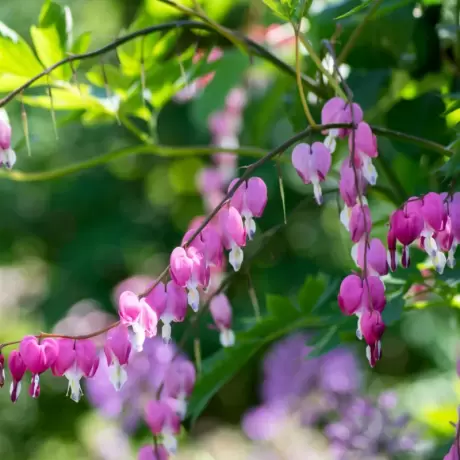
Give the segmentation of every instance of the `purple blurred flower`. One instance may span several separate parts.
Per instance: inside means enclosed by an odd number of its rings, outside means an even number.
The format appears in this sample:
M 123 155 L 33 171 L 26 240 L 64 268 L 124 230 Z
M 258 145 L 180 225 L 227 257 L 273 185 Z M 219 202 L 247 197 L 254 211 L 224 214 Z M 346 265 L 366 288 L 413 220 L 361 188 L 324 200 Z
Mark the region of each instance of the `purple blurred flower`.
M 255 440 L 268 440 L 275 436 L 283 422 L 283 419 L 287 416 L 289 412 L 284 404 L 280 403 L 276 404 L 269 404 L 258 407 L 251 410 L 244 416 L 242 424 L 244 431 L 249 438 Z
M 172 362 L 176 349 L 174 345 L 165 345 L 161 338 L 154 337 L 150 339 L 146 339 L 144 345 L 144 351 L 140 353 L 131 352 L 131 354 L 127 368 L 128 380 L 119 392 L 114 389 L 109 379 L 108 367 L 105 357 L 101 357 L 99 369 L 93 378 L 87 380 L 86 385 L 88 397 L 91 403 L 101 411 L 103 415 L 109 418 L 117 418 L 121 419 L 124 430 L 130 432 L 134 430 L 143 416 L 146 401 L 153 398 L 164 379 L 165 374 Z M 178 356 L 175 360 L 185 360 L 183 356 Z
M 331 452 L 336 459 L 345 460 L 368 460 L 383 455 L 392 458 L 400 453 L 408 454 L 416 452 L 417 458 L 422 458 L 422 443 L 418 434 L 409 430 L 410 419 L 407 414 L 394 415 L 393 411 L 397 406 L 396 396 L 391 392 L 381 393 L 377 404 L 361 396 L 361 373 L 354 354 L 349 350 L 341 348 L 333 350 L 319 357 L 309 357 L 313 348 L 306 345 L 309 335 L 299 333 L 274 345 L 267 355 L 264 362 L 264 379 L 262 387 L 262 405 L 248 412 L 242 422 L 243 429 L 249 438 L 258 441 L 268 441 L 273 438 L 288 417 L 295 417 L 299 422 L 299 426 L 309 426 L 321 429 L 329 440 Z
M 319 357 L 313 358 L 307 358 L 313 348 L 306 345 L 308 336 L 304 334 L 299 334 L 288 338 L 274 346 L 266 357 L 264 364 L 264 382 L 262 388 L 262 398 L 264 402 L 284 401 L 292 407 L 298 407 L 299 400 L 305 400 L 306 411 L 302 411 L 301 417 L 304 424 L 314 423 L 325 414 L 336 408 L 342 398 L 358 391 L 360 384 L 360 373 L 355 357 L 348 349 L 337 349 Z

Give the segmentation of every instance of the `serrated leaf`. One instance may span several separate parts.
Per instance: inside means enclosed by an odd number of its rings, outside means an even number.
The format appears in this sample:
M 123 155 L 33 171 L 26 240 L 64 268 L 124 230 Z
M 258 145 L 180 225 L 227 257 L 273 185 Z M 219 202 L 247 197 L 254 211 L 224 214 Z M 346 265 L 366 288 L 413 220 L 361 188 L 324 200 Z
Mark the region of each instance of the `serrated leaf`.
M 64 52 L 61 46 L 58 33 L 56 27 L 52 26 L 45 28 L 39 28 L 35 26 L 31 26 L 31 32 L 32 40 L 38 57 L 45 67 L 48 67 L 61 60 L 64 58 Z M 50 75 L 55 78 L 62 80 L 64 77 L 64 67 L 62 66 L 54 70 Z
M 324 292 L 326 287 L 325 282 L 322 278 L 314 278 L 309 276 L 301 288 L 298 295 L 298 301 L 301 309 L 303 313 L 308 313 L 312 311 L 316 307 L 321 296 Z
M 362 4 L 357 6 L 349 11 L 333 19 L 338 20 L 343 19 L 353 15 L 366 8 L 371 4 L 373 0 L 364 0 Z
M 299 316 L 299 311 L 292 305 L 291 301 L 287 298 L 282 296 L 269 294 L 266 299 L 266 304 L 267 310 L 272 316 L 277 317 L 284 317 L 286 316 L 294 318 Z
M 68 40 L 68 33 L 71 28 L 69 24 L 69 13 L 66 13 L 66 10 L 69 10 L 68 7 L 64 7 L 52 1 L 46 1 L 41 9 L 39 17 L 39 27 L 46 29 L 54 26 L 56 30 L 63 50 L 67 50 Z
M 14 89 L 42 71 L 42 67 L 29 46 L 16 32 L 6 26 L 4 23 L 0 22 L 0 91 L 9 91 Z M 37 86 L 46 84 L 46 79 L 41 79 L 32 86 Z

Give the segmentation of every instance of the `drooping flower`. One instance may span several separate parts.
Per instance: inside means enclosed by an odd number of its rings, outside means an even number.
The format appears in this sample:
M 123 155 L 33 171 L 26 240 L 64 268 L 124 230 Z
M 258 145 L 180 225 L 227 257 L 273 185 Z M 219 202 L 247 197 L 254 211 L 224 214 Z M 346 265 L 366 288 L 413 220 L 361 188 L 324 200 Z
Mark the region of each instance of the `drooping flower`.
M 225 206 L 219 213 L 219 222 L 222 233 L 222 241 L 225 248 L 230 251 L 229 256 L 229 261 L 235 271 L 239 270 L 243 261 L 244 254 L 242 249 L 246 244 L 246 232 L 241 215 L 234 206 Z
M 147 303 L 144 299 L 139 299 L 137 295 L 130 291 L 124 291 L 120 296 L 118 304 L 119 304 L 119 312 L 121 323 L 126 326 L 130 326 L 134 334 L 133 337 L 133 346 L 135 350 L 139 352 L 142 351 L 145 337 L 152 337 L 156 335 L 158 318 L 155 312 Z
M 170 403 L 174 406 L 176 412 L 182 420 L 185 416 L 187 407 L 186 400 L 191 394 L 195 384 L 196 376 L 195 367 L 190 361 L 180 360 L 174 360 L 166 372 L 164 383 L 165 394 L 171 399 Z
M 367 344 L 366 355 L 371 367 L 374 367 L 376 363 L 381 357 L 381 338 L 385 330 L 385 326 L 380 311 L 374 310 L 372 311 L 367 311 L 363 313 L 360 319 L 360 328 Z
M 58 341 L 59 349 L 59 353 L 57 358 L 52 367 L 53 374 L 57 376 L 64 376 L 69 380 L 68 391 L 72 401 L 79 402 L 82 393 L 80 381 L 83 376 L 89 378 L 93 377 L 97 370 L 99 365 L 99 358 L 96 347 L 92 340 L 88 339 L 82 340 L 61 339 Z
M 385 287 L 381 279 L 377 276 L 367 276 L 363 282 L 363 293 L 362 304 L 364 309 L 372 311 L 375 310 L 382 312 L 384 309 L 386 304 L 385 291 Z
M 13 350 L 10 354 L 8 358 L 8 365 L 12 378 L 10 389 L 10 396 L 13 403 L 18 400 L 21 389 L 21 381 L 26 371 L 26 365 L 23 360 L 21 356 L 19 351 Z
M 363 175 L 367 182 L 372 185 L 375 185 L 377 180 L 377 172 L 372 163 L 372 158 L 378 157 L 377 142 L 376 138 L 368 124 L 364 122 L 360 122 L 357 127 L 354 133 L 349 135 L 349 149 L 356 167 L 361 169 Z
M 4 361 L 4 357 L 0 349 L 0 388 L 3 388 L 5 381 L 5 376 Z
M 165 386 L 166 374 L 171 366 L 188 360 L 173 343 L 165 344 L 160 336 L 145 339 L 143 353 L 131 353 L 125 369 L 129 378 L 119 392 L 115 389 L 110 380 L 111 372 L 105 358 L 101 360 L 98 370 L 93 378 L 84 380 L 84 387 L 85 395 L 90 403 L 106 418 L 116 420 L 126 433 L 133 433 L 142 422 L 146 401 L 158 394 L 160 399 L 169 401 L 173 410 L 178 410 L 178 404 L 174 405 L 172 398 L 168 396 Z
M 121 323 L 120 325 L 110 330 L 107 334 L 106 342 L 104 347 L 104 351 L 109 369 L 109 378 L 113 385 L 118 392 L 126 382 L 128 377 L 127 374 L 126 369 L 131 351 L 131 344 L 127 327 Z
M 195 247 L 197 251 L 201 252 L 204 256 L 207 266 L 218 266 L 222 264 L 223 250 L 221 235 L 219 233 L 216 227 L 210 222 L 198 235 L 194 237 L 193 241 L 190 242 L 189 247 Z M 192 222 L 189 229 L 185 234 L 182 241 L 182 246 L 184 246 L 196 232 L 199 225 Z
M 16 155 L 14 151 L 11 147 L 11 126 L 9 120 L 8 115 L 5 109 L 0 108 L 0 166 L 4 166 L 8 169 L 11 169 L 14 165 L 16 161 Z
M 180 430 L 180 418 L 178 416 L 167 402 L 160 400 L 148 401 L 145 412 L 145 420 L 153 435 L 157 436 L 161 435 L 163 439 L 163 444 L 168 452 L 173 453 L 177 450 L 177 441 L 176 436 Z
M 343 200 L 348 207 L 353 207 L 357 202 L 358 196 L 363 195 L 366 186 L 361 170 L 357 168 L 354 170 L 350 163 L 350 159 L 348 156 L 341 165 L 339 186 L 340 194 Z
M 331 166 L 331 151 L 322 143 L 316 142 L 311 145 L 304 143 L 299 144 L 293 149 L 292 156 L 292 163 L 298 174 L 305 184 L 313 184 L 314 193 L 316 201 L 320 206 L 322 203 L 322 193 L 320 183 L 324 181 L 328 173 Z
M 170 259 L 170 273 L 172 278 L 178 286 L 187 288 L 188 294 L 188 303 L 195 312 L 198 311 L 200 301 L 199 296 L 198 287 L 201 286 L 207 288 L 210 276 L 209 267 L 206 263 L 203 253 L 199 251 L 196 247 L 192 246 L 186 249 L 182 247 L 177 247 L 172 251 Z
M 438 247 L 435 238 L 435 233 L 444 230 L 447 219 L 447 215 L 442 198 L 438 193 L 430 192 L 423 197 L 419 208 L 424 221 L 424 228 L 421 233 L 423 247 L 434 263 L 437 268 L 442 266 L 441 273 L 446 261 L 444 255 L 439 253 Z M 439 258 L 444 259 L 443 261 L 438 261 Z
M 5 151 L 11 148 L 11 132 L 12 132 L 10 123 L 8 115 L 5 109 L 0 108 L 0 150 Z
M 40 393 L 39 376 L 53 365 L 57 358 L 59 349 L 57 342 L 53 339 L 47 338 L 39 342 L 35 336 L 26 336 L 20 341 L 19 349 L 21 357 L 26 367 L 32 374 L 31 384 L 29 388 L 29 394 L 36 399 Z
M 369 234 L 372 228 L 372 221 L 370 211 L 368 206 L 366 205 L 355 204 L 352 209 L 350 218 L 349 227 L 352 242 L 358 243 L 366 234 Z
M 255 233 L 256 229 L 254 217 L 261 217 L 265 208 L 268 198 L 267 191 L 267 187 L 264 181 L 258 177 L 253 177 L 239 186 L 231 198 L 231 205 L 236 208 L 244 220 L 245 228 L 247 234 L 250 239 L 252 239 Z M 235 185 L 238 181 L 238 179 L 234 179 L 230 184 L 228 190 L 232 190 Z
M 353 247 L 352 252 L 352 256 L 357 266 L 363 270 L 366 265 L 367 272 L 371 275 L 382 276 L 388 273 L 387 253 L 382 241 L 374 237 L 367 245 L 367 251 L 366 248 L 366 242 L 362 239 L 355 245 Z M 365 253 L 366 255 L 366 263 L 365 265 Z
M 397 267 L 396 248 L 396 239 L 395 232 L 393 227 L 390 227 L 390 228 L 387 235 L 388 255 L 388 260 L 389 266 L 393 272 L 394 271 L 395 271 Z
M 167 297 L 166 288 L 165 284 L 163 282 L 159 282 L 155 281 L 155 285 L 145 297 L 145 301 L 156 314 L 157 318 L 161 318 L 162 315 L 166 308 Z
M 172 280 L 168 282 L 166 289 L 167 294 L 166 307 L 161 316 L 161 319 L 163 323 L 162 330 L 162 335 L 163 339 L 166 343 L 170 343 L 172 333 L 171 322 L 182 322 L 186 316 L 187 306 L 187 294 L 184 288 L 180 287 Z
M 321 114 L 321 124 L 337 124 L 342 123 L 350 124 L 352 123 L 357 124 L 361 122 L 363 118 L 363 113 L 361 108 L 358 104 L 354 103 L 351 105 L 346 101 L 338 97 L 331 98 L 323 107 Z M 332 153 L 335 151 L 336 145 L 336 137 L 342 138 L 348 135 L 349 131 L 349 128 L 336 128 L 323 131 L 323 134 L 329 133 L 324 143 Z
M 342 282 L 340 288 L 338 299 L 338 303 L 341 310 L 344 314 L 348 315 L 352 315 L 356 313 L 361 306 L 362 301 L 363 289 L 363 284 L 361 279 L 358 275 L 352 274 L 346 277 Z
M 213 297 L 210 302 L 210 312 L 217 327 L 220 331 L 220 342 L 223 347 L 230 347 L 234 345 L 235 337 L 233 330 L 231 329 L 232 323 L 232 309 L 228 297 L 222 293 Z

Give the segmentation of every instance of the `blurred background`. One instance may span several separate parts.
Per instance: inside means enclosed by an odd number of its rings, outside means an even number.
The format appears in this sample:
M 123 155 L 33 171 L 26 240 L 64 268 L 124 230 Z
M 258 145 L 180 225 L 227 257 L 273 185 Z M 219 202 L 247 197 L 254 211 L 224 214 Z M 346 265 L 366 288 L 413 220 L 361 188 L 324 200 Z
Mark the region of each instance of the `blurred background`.
M 279 349 L 265 344 L 217 391 L 188 432 L 183 434 L 178 459 L 327 459 L 331 440 L 340 438 L 338 423 L 343 415 L 339 406 L 327 407 L 329 432 L 324 418 L 317 416 L 319 402 L 345 394 L 377 411 L 394 411 L 392 422 L 379 412 L 391 434 L 367 436 L 375 443 L 395 438 L 400 426 L 412 425 L 402 454 L 381 448 L 381 454 L 357 454 L 349 458 L 405 458 L 442 458 L 455 432 L 450 422 L 456 422 L 459 399 L 456 365 L 459 330 L 458 268 L 445 273 L 425 296 L 401 300 L 411 284 L 432 278 L 422 256 L 414 251 L 412 270 L 393 274 L 406 288 L 390 310 L 389 326 L 384 339 L 384 356 L 377 368 L 369 372 L 363 346 L 347 332 L 332 344 L 330 336 L 323 344 L 325 355 L 283 367 L 286 362 L 307 353 L 304 336 L 294 336 Z M 114 295 L 121 282 L 138 293 L 167 265 L 171 249 L 178 245 L 191 220 L 207 211 L 197 186 L 197 174 L 212 160 L 192 154 L 181 158 L 134 154 L 95 168 L 47 181 L 12 181 L 0 176 L 0 313 L 0 341 L 16 340 L 29 333 L 53 331 L 81 334 L 104 326 L 115 318 Z M 371 24 L 363 32 L 342 69 L 368 122 L 427 138 L 445 145 L 456 141 L 459 106 L 458 24 L 455 20 L 456 2 L 385 0 Z M 270 198 L 263 218 L 258 220 L 259 237 L 247 251 L 253 255 L 249 268 L 234 278 L 227 292 L 233 306 L 235 330 L 244 329 L 253 319 L 254 301 L 266 313 L 268 293 L 287 299 L 297 298 L 308 276 L 320 274 L 327 282 L 340 279 L 353 268 L 349 238 L 341 226 L 335 193 L 328 194 L 325 205 L 318 209 L 311 199 L 311 188 L 303 185 L 289 164 L 289 151 L 278 164 L 268 163 L 257 172 L 267 183 Z M 15 405 L 10 404 L 7 386 L 0 393 L 0 457 L 6 459 L 69 459 L 108 460 L 136 458 L 137 448 L 151 438 L 134 409 L 144 392 L 145 367 L 135 363 L 129 373 L 135 383 L 121 396 L 105 388 L 104 365 L 98 373 L 97 381 L 78 405 L 65 396 L 65 380 L 44 376 L 39 400 L 31 400 L 25 390 Z M 187 146 L 211 144 L 208 117 L 224 109 L 225 97 L 232 87 L 245 87 L 247 96 L 238 143 L 270 150 L 306 126 L 294 79 L 256 58 L 253 63 L 243 56 L 232 69 L 217 66 L 211 94 L 204 90 L 188 101 L 169 96 L 152 110 L 151 119 L 131 117 L 131 125 L 153 136 L 159 145 Z M 50 113 L 32 98 L 44 92 L 31 88 L 26 106 L 31 149 L 28 156 L 21 117 L 21 103 L 16 100 L 7 106 L 18 158 L 15 168 L 28 173 L 49 170 L 141 144 L 131 128 L 112 117 L 91 118 L 90 108 L 71 109 L 64 104 L 56 114 L 57 138 Z M 379 138 L 379 187 L 369 195 L 374 220 L 373 236 L 385 238 L 388 213 L 413 194 L 446 190 L 458 167 L 438 154 L 383 138 Z M 75 35 L 91 32 L 91 50 L 108 43 L 133 23 L 147 25 L 167 20 L 169 16 L 154 0 L 57 0 L 71 8 Z M 314 1 L 303 27 L 318 51 L 323 38 L 331 39 L 340 21 L 339 47 L 344 44 L 366 11 L 334 21 L 361 2 Z M 283 23 L 260 0 L 215 0 L 204 2 L 204 9 L 216 20 L 256 37 L 260 26 Z M 30 42 L 30 25 L 36 24 L 42 5 L 38 0 L 4 1 L 0 5 L 0 20 Z M 285 382 L 272 384 L 306 403 L 301 416 L 270 405 L 270 379 L 289 374 L 298 385 L 293 389 Z M 272 38 L 262 35 L 265 45 L 282 58 L 293 64 L 293 41 L 289 26 Z M 204 361 L 220 349 L 218 333 L 208 328 L 211 319 L 205 316 L 197 328 Z M 282 172 L 288 222 L 266 241 L 262 234 L 283 223 L 283 203 L 279 190 L 278 167 Z M 339 159 L 345 155 L 346 145 L 342 145 L 334 157 L 335 170 L 324 189 L 336 189 Z M 303 52 L 304 73 L 320 81 L 309 55 Z M 148 354 L 151 372 L 160 367 L 156 341 Z M 77 73 L 81 81 L 99 60 L 83 61 Z M 322 101 L 309 93 L 314 117 L 319 120 Z M 347 381 L 346 389 L 326 389 L 329 381 Z M 103 61 L 117 68 L 120 57 L 110 52 Z M 173 327 L 174 337 L 179 340 L 187 324 Z M 188 341 L 183 351 L 193 359 L 193 340 Z M 239 157 L 238 167 L 250 164 L 255 158 Z M 221 43 L 225 55 L 239 54 Z M 105 97 L 103 84 L 93 94 Z M 345 355 L 337 359 L 337 344 Z M 323 49 L 324 65 L 331 65 Z M 275 357 L 286 348 L 286 358 Z M 182 40 L 196 40 L 191 33 Z

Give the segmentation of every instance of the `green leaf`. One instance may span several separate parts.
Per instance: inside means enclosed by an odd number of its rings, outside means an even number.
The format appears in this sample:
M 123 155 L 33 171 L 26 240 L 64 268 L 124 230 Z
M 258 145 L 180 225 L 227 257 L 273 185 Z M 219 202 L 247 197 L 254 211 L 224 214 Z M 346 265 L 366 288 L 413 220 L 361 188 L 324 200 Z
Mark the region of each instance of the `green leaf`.
M 191 396 L 188 406 L 188 415 L 193 423 L 204 409 L 211 398 L 262 348 L 263 342 L 253 344 L 249 343 L 240 344 L 228 349 L 221 349 L 210 358 L 203 361 L 203 374 L 198 381 Z
M 75 86 L 68 89 L 52 88 L 53 106 L 54 110 L 80 110 L 82 109 L 110 114 L 115 114 L 115 111 L 107 104 L 103 100 L 89 94 L 89 88 L 82 85 L 80 85 L 80 92 Z M 32 106 L 50 109 L 51 107 L 51 102 L 49 96 L 23 96 L 24 103 Z
M 362 4 L 357 6 L 346 13 L 342 14 L 335 18 L 335 20 L 343 19 L 357 13 L 362 10 L 364 9 L 371 4 L 373 0 L 364 0 Z
M 69 35 L 72 30 L 72 19 L 70 10 L 68 7 L 64 7 L 51 1 L 46 1 L 41 10 L 39 17 L 39 28 L 43 28 L 46 29 L 52 27 L 56 29 L 62 49 L 67 51 L 68 47 Z
M 80 35 L 74 42 L 70 50 L 72 54 L 80 54 L 84 53 L 88 50 L 91 40 L 91 36 L 90 32 L 85 32 Z M 77 60 L 74 64 L 75 68 L 79 63 Z
M 277 295 L 273 295 L 269 294 L 266 299 L 266 304 L 267 310 L 272 316 L 277 318 L 282 317 L 288 316 L 294 318 L 299 316 L 299 311 L 294 307 L 289 299 L 285 297 Z
M 188 407 L 188 414 L 194 422 L 208 402 L 219 390 L 227 382 L 260 350 L 274 341 L 295 330 L 311 327 L 317 330 L 327 324 L 322 318 L 316 316 L 308 315 L 301 311 L 297 310 L 287 298 L 276 295 L 268 295 L 266 303 L 269 315 L 256 322 L 250 330 L 236 334 L 236 345 L 231 348 L 221 350 L 203 362 L 203 374 L 197 382 Z M 323 302 L 328 302 L 335 293 L 335 289 L 327 289 L 327 296 L 317 296 L 317 307 Z M 328 342 L 334 340 L 333 333 L 329 330 Z M 316 280 L 309 286 L 317 288 L 319 284 Z M 309 285 L 309 280 L 305 283 Z
M 235 81 L 239 81 L 242 76 L 250 64 L 248 57 L 235 50 L 226 52 L 216 65 L 216 73 L 213 79 L 198 98 L 192 102 L 192 112 L 195 123 L 203 128 L 207 127 L 207 120 L 210 114 L 224 106 L 226 96 L 230 90 L 235 85 Z
M 105 89 L 106 83 L 112 91 L 126 93 L 133 83 L 133 78 L 125 75 L 121 71 L 121 69 L 111 64 L 105 64 L 104 66 L 100 65 L 93 66 L 86 74 L 87 79 L 93 84 Z
M 289 9 L 285 7 L 287 6 L 285 1 L 273 0 L 263 0 L 264 3 L 271 9 L 273 13 L 279 17 L 284 20 L 289 21 Z
M 42 71 L 42 67 L 29 46 L 18 34 L 1 22 L 0 23 L 0 91 L 11 91 Z M 32 86 L 38 86 L 46 83 L 46 79 L 41 79 Z
M 384 321 L 387 326 L 395 323 L 400 320 L 402 315 L 405 304 L 404 298 L 402 294 L 398 294 L 391 298 L 387 303 L 383 312 L 382 315 Z
M 324 279 L 320 278 L 307 277 L 305 282 L 299 292 L 298 297 L 298 301 L 301 309 L 303 313 L 310 313 L 317 306 L 322 294 L 324 293 L 326 286 Z
M 312 339 L 308 340 L 307 344 L 313 347 L 313 349 L 308 355 L 308 357 L 316 357 L 326 353 L 340 345 L 339 326 L 336 324 L 331 326 L 323 333 L 315 335 Z
M 64 51 L 59 40 L 59 35 L 55 26 L 51 26 L 46 28 L 39 28 L 35 26 L 31 26 L 31 32 L 32 40 L 38 56 L 45 67 L 48 67 L 61 60 L 64 58 Z M 64 65 L 52 71 L 50 75 L 55 78 L 62 80 L 64 77 Z

